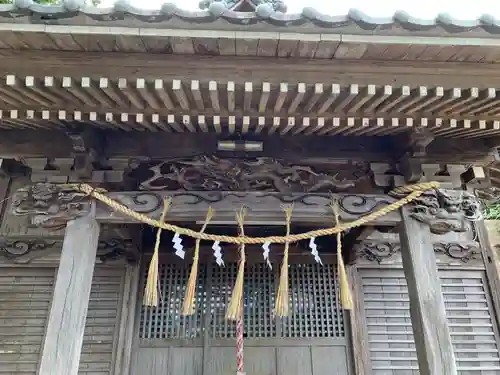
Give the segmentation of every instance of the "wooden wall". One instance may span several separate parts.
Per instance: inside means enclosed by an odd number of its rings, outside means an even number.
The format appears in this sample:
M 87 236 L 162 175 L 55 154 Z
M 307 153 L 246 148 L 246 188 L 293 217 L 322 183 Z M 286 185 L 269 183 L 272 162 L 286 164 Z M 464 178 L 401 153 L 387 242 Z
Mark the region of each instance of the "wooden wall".
M 50 310 L 52 295 L 57 269 L 57 264 L 41 261 L 25 266 L 11 265 L 0 260 L 0 375 L 12 374 L 35 375 L 38 368 L 48 315 Z M 98 264 L 94 274 L 89 307 L 85 330 L 79 375 L 115 375 L 114 368 L 122 304 L 122 298 L 125 279 L 125 266 L 110 267 Z
M 418 375 L 419 373 L 411 322 L 407 286 L 402 266 L 400 253 L 396 252 L 393 256 L 383 260 L 379 263 L 363 258 L 357 266 L 356 279 L 359 293 L 360 325 L 364 328 L 362 333 L 368 355 L 368 366 L 371 375 Z M 500 373 L 500 339 L 493 301 L 487 278 L 484 259 L 479 251 L 475 258 L 466 262 L 452 258 L 442 253 L 436 253 L 441 283 L 440 287 L 443 293 L 459 375 L 491 375 Z M 433 236 L 433 240 L 442 243 L 463 243 L 472 238 L 466 238 L 469 234 L 452 234 L 444 236 Z M 392 241 L 398 241 L 397 236 L 393 236 Z M 384 235 L 386 240 L 392 235 Z

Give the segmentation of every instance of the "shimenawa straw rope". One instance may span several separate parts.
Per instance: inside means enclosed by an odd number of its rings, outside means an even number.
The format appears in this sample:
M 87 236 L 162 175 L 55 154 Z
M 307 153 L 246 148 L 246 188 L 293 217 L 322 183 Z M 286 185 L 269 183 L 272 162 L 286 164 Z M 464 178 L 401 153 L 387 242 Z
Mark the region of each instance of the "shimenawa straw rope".
M 237 219 L 240 231 L 238 237 L 204 233 L 205 225 L 200 232 L 163 222 L 171 203 L 170 197 L 164 200 L 164 209 L 159 221 L 137 212 L 104 194 L 104 190 L 93 188 L 87 184 L 63 184 L 59 186 L 82 192 L 98 200 L 107 205 L 112 209 L 137 221 L 158 228 L 154 254 L 150 265 L 144 299 L 144 304 L 148 306 L 156 306 L 158 302 L 158 253 L 162 229 L 172 231 L 179 235 L 189 236 L 198 240 L 206 240 L 236 244 L 240 245 L 240 262 L 236 281 L 226 314 L 226 318 L 233 320 L 237 319 L 243 305 L 243 289 L 245 261 L 245 244 L 285 243 L 285 255 L 280 277 L 280 289 L 276 304 L 277 315 L 280 316 L 279 312 L 288 313 L 287 293 L 288 287 L 287 282 L 283 281 L 289 270 L 284 265 L 288 263 L 288 249 L 290 243 L 311 238 L 337 234 L 337 248 L 342 305 L 347 309 L 351 308 L 352 300 L 342 257 L 341 238 L 340 233 L 345 230 L 361 226 L 366 224 L 402 207 L 422 195 L 425 191 L 439 188 L 439 182 L 428 182 L 395 188 L 389 194 L 398 197 L 408 194 L 398 200 L 376 211 L 350 222 L 339 223 L 338 210 L 334 213 L 336 226 L 297 234 L 290 234 L 288 216 L 287 220 L 287 232 L 286 236 L 251 237 L 245 236 L 243 225 L 246 209 L 242 208 L 237 215 Z M 195 250 L 195 259 L 190 277 L 190 285 L 196 285 L 196 273 L 199 255 Z M 195 308 L 187 302 L 184 311 L 191 312 Z M 186 301 L 193 300 L 190 296 L 191 290 L 186 295 Z M 289 214 L 291 218 L 291 208 Z
M 289 242 L 285 242 L 283 258 L 280 273 L 279 283 L 278 290 L 276 298 L 275 307 L 275 311 L 276 315 L 281 317 L 288 316 L 289 310 L 289 289 L 288 272 L 288 268 Z M 286 224 L 286 235 L 289 236 L 291 229 L 291 221 L 293 209 L 293 206 L 287 206 L 282 208 L 285 212 Z
M 158 306 L 158 264 L 159 248 L 161 240 L 161 236 L 162 228 L 158 228 L 156 235 L 156 240 L 153 255 L 149 267 L 147 280 L 144 295 L 143 304 L 146 306 Z M 164 199 L 163 207 L 163 211 L 159 222 L 164 222 L 167 213 L 171 205 L 171 199 L 168 197 Z
M 184 300 L 182 314 L 186 316 L 195 314 L 195 295 L 197 280 L 199 257 L 200 245 L 201 239 L 196 239 L 194 251 L 193 262 L 190 272 Z M 209 206 L 205 220 L 201 229 L 199 233 L 203 233 L 214 215 L 213 209 Z
M 178 233 L 180 235 L 211 241 L 217 241 L 222 243 L 241 244 L 255 244 L 296 242 L 309 239 L 313 237 L 318 237 L 336 234 L 345 230 L 357 227 L 364 225 L 400 208 L 406 204 L 414 200 L 420 196 L 426 191 L 438 188 L 439 182 L 426 182 L 397 188 L 390 192 L 390 194 L 400 195 L 404 194 L 408 195 L 376 211 L 350 222 L 346 222 L 334 227 L 314 230 L 302 233 L 280 236 L 258 237 L 217 235 L 206 233 L 200 233 L 190 229 L 159 221 L 137 212 L 105 195 L 100 189 L 95 189 L 87 184 L 67 184 L 61 185 L 67 188 L 71 188 L 84 193 L 98 200 L 107 205 L 112 209 L 137 221 L 151 226 Z
M 353 306 L 352 296 L 349 284 L 344 262 L 342 254 L 342 243 L 341 234 L 340 232 L 336 234 L 337 244 L 337 260 L 339 279 L 340 286 L 341 304 L 343 308 L 347 310 L 351 310 Z M 338 205 L 336 200 L 332 199 L 331 207 L 334 217 L 335 224 L 337 227 L 340 223 Z
M 246 258 L 245 251 L 245 244 L 241 243 L 239 247 L 240 251 L 240 259 L 237 274 L 236 280 L 228 306 L 226 313 L 226 319 L 231 320 L 237 320 L 239 316 L 242 312 L 243 304 L 243 297 L 244 275 Z M 236 217 L 239 228 L 239 235 L 244 237 L 244 222 L 247 211 L 245 207 L 242 207 Z

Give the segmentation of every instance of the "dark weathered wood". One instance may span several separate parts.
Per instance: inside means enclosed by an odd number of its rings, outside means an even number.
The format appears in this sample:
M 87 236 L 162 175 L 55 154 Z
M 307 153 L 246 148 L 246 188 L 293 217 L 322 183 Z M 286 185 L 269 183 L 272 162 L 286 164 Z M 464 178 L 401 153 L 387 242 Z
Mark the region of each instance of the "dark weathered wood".
M 73 151 L 69 137 L 62 132 L 56 131 L 38 131 L 28 130 L 26 131 L 0 131 L 0 156 L 6 158 L 15 158 L 20 156 L 31 157 L 69 157 Z
M 478 238 L 481 245 L 481 251 L 484 262 L 488 282 L 490 287 L 491 297 L 496 314 L 493 314 L 496 320 L 497 326 L 500 326 L 500 260 L 498 254 L 498 247 L 500 244 L 498 241 L 500 226 L 498 221 L 480 221 L 475 223 L 475 227 L 477 232 Z
M 73 220 L 68 223 L 61 256 L 46 333 L 40 365 L 39 375 L 78 375 L 85 324 L 88 308 L 97 250 L 99 233 L 99 225 L 93 216 L 90 215 Z
M 258 192 L 200 192 L 136 191 L 138 192 L 109 193 L 109 197 L 122 203 L 134 210 L 144 213 L 153 218 L 159 218 L 162 210 L 163 198 L 167 196 L 172 197 L 172 204 L 168 215 L 169 221 L 204 221 L 208 208 L 212 207 L 216 212 L 211 224 L 230 224 L 235 223 L 235 212 L 242 206 L 248 207 L 248 212 L 245 222 L 249 225 L 283 225 L 285 218 L 282 207 L 283 204 L 294 204 L 292 222 L 306 222 L 330 226 L 332 222 L 332 216 L 330 207 L 331 199 L 331 194 L 304 194 L 300 193 L 286 194 Z M 394 199 L 383 195 L 346 195 L 338 194 L 333 196 L 339 200 L 341 221 L 351 221 L 360 216 L 366 215 L 395 201 Z M 112 223 L 129 223 L 134 221 L 130 218 L 113 211 L 106 205 L 99 203 L 96 215 L 98 221 Z M 399 222 L 400 216 L 398 212 L 393 212 L 376 221 L 376 223 L 390 225 Z
M 139 293 L 139 286 L 141 275 L 141 269 L 139 264 L 135 267 L 128 267 L 127 274 L 131 274 L 131 283 L 130 296 L 128 300 L 127 311 L 127 323 L 125 329 L 125 335 L 123 347 L 123 356 L 121 364 L 120 371 L 114 372 L 119 375 L 129 375 L 132 361 L 132 346 L 135 336 L 134 326 L 136 320 L 137 304 Z
M 5 211 L 8 206 L 8 198 L 10 182 L 10 178 L 5 176 L 4 177 L 0 176 L 0 224 L 1 222 L 2 224 Z
M 287 82 L 291 83 L 304 82 L 331 82 L 335 76 L 335 83 L 344 84 L 358 83 L 384 85 L 388 83 L 397 84 L 455 87 L 494 87 L 500 85 L 500 79 L 494 64 L 476 64 L 440 62 L 384 61 L 362 61 L 350 60 L 348 64 L 343 61 L 326 59 L 276 58 L 221 56 L 193 56 L 171 55 L 166 58 L 162 55 L 133 53 L 66 52 L 46 51 L 22 51 L 2 50 L 0 66 L 4 74 L 31 75 L 35 74 L 53 76 L 56 71 L 58 76 L 72 76 L 79 77 L 83 75 L 95 78 L 105 77 L 114 78 L 122 77 L 159 78 L 186 78 L 241 82 L 247 80 L 247 76 L 241 72 L 252 72 L 252 79 L 274 83 Z
M 120 322 L 117 334 L 117 341 L 113 351 L 114 357 L 112 362 L 114 367 L 114 374 L 121 375 L 125 375 L 130 373 L 130 365 L 133 336 L 133 330 L 135 318 L 135 313 L 137 309 L 137 298 L 140 274 L 140 265 L 129 266 L 125 269 L 124 284 L 123 289 L 121 294 L 122 298 L 122 302 L 119 319 Z
M 354 374 L 359 375 L 369 375 L 371 371 L 370 349 L 368 343 L 367 325 L 366 324 L 363 303 L 363 294 L 361 288 L 361 280 L 358 274 L 357 268 L 354 265 L 347 268 L 348 275 L 353 298 L 353 309 L 349 313 L 349 318 L 352 346 Z
M 404 151 L 404 145 L 399 138 L 382 137 L 313 136 L 255 136 L 251 139 L 263 141 L 263 152 L 248 153 L 234 152 L 218 152 L 219 155 L 244 156 L 250 157 L 255 156 L 283 157 L 289 160 L 329 163 L 333 160 L 363 160 L 372 162 L 389 162 Z M 138 132 L 110 132 L 100 131 L 102 142 L 102 158 L 118 159 L 122 158 L 131 159 L 138 158 L 167 159 L 217 153 L 217 141 L 221 136 L 216 134 L 165 134 Z M 74 151 L 69 137 L 62 132 L 52 131 L 13 130 L 11 131 L 0 131 L 0 157 L 10 158 L 27 157 L 35 158 L 39 157 L 56 158 L 71 157 Z M 474 163 L 482 165 L 495 161 L 495 157 L 491 145 L 484 140 L 478 139 L 467 140 L 438 138 L 428 146 L 426 155 L 419 160 L 429 163 Z
M 457 375 L 456 361 L 446 314 L 445 306 L 440 284 L 435 255 L 433 249 L 429 227 L 412 218 L 406 207 L 401 210 L 403 220 L 400 233 L 402 258 L 404 271 L 408 286 L 411 320 L 416 346 L 420 375 Z

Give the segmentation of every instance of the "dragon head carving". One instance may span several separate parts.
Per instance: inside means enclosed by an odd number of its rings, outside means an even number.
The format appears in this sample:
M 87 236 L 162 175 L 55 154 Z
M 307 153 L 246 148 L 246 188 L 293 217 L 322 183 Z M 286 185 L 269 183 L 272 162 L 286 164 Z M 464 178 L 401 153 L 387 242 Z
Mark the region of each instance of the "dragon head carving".
M 90 199 L 86 194 L 76 191 L 63 185 L 52 184 L 48 183 L 39 183 L 19 189 L 14 195 L 12 205 L 12 214 L 18 216 L 29 216 L 33 224 L 46 227 L 51 227 L 63 224 L 68 221 L 86 214 L 90 212 Z

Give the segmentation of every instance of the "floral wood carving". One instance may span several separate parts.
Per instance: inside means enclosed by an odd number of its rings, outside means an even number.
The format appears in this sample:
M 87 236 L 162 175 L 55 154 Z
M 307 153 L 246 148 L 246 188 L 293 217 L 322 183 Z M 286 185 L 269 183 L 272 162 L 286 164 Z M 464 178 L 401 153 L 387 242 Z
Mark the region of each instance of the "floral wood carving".
M 380 264 L 385 260 L 391 258 L 395 254 L 400 251 L 400 244 L 396 242 L 370 242 L 366 241 L 359 244 L 357 252 L 359 257 L 364 258 L 368 260 L 373 262 L 375 261 Z
M 439 190 L 427 191 L 418 198 L 411 202 L 410 207 L 411 217 L 421 222 L 429 225 L 432 233 L 437 234 L 443 234 L 449 232 L 464 232 L 468 230 L 466 222 L 479 216 L 480 208 L 480 204 L 477 198 L 472 194 L 468 192 L 460 190 Z
M 345 191 L 353 187 L 362 180 L 370 178 L 369 165 L 355 163 L 332 165 L 328 170 L 321 170 L 311 165 L 301 165 L 291 164 L 274 158 L 262 157 L 251 159 L 221 158 L 214 156 L 199 156 L 188 160 L 157 162 L 147 165 L 147 175 L 140 184 L 141 190 L 175 190 L 198 191 L 259 191 L 289 193 L 295 192 L 312 193 Z
M 0 242 L 0 255 L 12 262 L 18 264 L 27 264 L 34 260 L 51 254 L 60 250 L 60 244 L 56 241 L 52 241 L 41 239 L 36 239 L 32 240 L 5 240 Z
M 33 224 L 40 226 L 58 229 L 68 221 L 84 215 L 90 212 L 90 200 L 87 195 L 65 187 L 61 185 L 46 183 L 38 183 L 20 189 L 14 194 L 12 206 L 12 214 L 19 216 L 30 216 Z
M 476 259 L 477 254 L 479 254 L 480 250 L 477 244 L 457 243 L 434 243 L 433 246 L 435 252 L 439 253 L 443 253 L 451 258 L 459 260 L 465 263 L 469 262 L 471 260 Z

